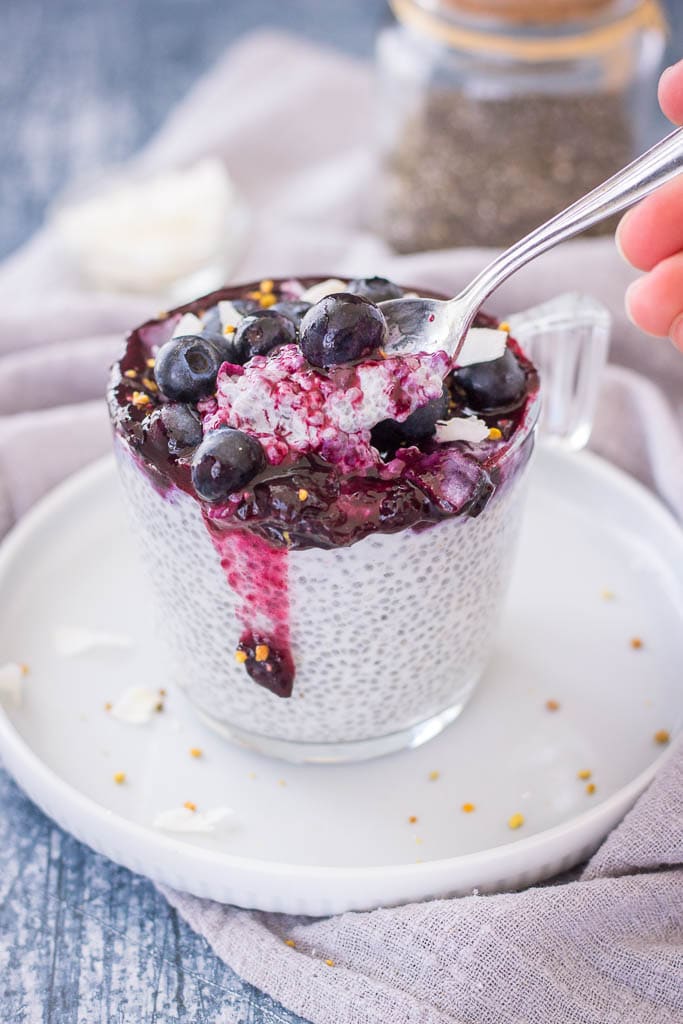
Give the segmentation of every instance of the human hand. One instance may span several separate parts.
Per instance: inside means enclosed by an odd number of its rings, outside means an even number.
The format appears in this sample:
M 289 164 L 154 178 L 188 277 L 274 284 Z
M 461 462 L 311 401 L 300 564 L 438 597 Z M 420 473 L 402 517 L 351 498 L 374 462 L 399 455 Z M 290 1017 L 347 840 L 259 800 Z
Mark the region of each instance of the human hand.
M 683 175 L 680 175 L 627 212 L 619 224 L 616 235 L 617 246 L 625 258 L 636 268 L 647 272 L 628 288 L 625 299 L 627 312 L 631 320 L 645 332 L 657 336 L 667 336 L 683 352 Z M 663 72 L 659 82 L 658 97 L 663 112 L 675 124 L 683 124 L 683 59 Z

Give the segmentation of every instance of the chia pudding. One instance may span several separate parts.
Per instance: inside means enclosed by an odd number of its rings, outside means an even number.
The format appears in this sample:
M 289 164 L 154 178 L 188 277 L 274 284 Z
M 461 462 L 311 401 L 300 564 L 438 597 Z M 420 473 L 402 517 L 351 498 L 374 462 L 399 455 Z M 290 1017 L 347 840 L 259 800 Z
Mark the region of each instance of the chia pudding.
M 378 303 L 410 293 L 381 278 L 352 280 L 301 278 L 225 288 L 149 321 L 128 335 L 123 356 L 113 367 L 108 396 L 123 489 L 161 612 L 158 623 L 172 657 L 173 673 L 204 718 L 235 740 L 267 753 L 295 760 L 342 760 L 379 754 L 430 738 L 459 713 L 486 666 L 510 570 L 538 408 L 538 374 L 504 326 L 480 313 L 455 363 L 444 352 L 398 355 L 384 349 L 388 330 Z

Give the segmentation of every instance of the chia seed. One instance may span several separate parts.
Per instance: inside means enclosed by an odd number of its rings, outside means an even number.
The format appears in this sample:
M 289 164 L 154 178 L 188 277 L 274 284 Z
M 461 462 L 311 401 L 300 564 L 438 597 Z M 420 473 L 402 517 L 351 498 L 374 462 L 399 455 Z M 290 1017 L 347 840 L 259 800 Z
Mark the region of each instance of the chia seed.
M 380 228 L 387 241 L 400 253 L 456 246 L 508 246 L 624 166 L 632 158 L 636 142 L 624 93 L 517 96 L 483 101 L 451 90 L 434 89 L 424 97 L 420 108 L 407 118 L 393 148 L 384 153 Z M 609 234 L 615 229 L 615 218 L 595 225 L 588 234 Z

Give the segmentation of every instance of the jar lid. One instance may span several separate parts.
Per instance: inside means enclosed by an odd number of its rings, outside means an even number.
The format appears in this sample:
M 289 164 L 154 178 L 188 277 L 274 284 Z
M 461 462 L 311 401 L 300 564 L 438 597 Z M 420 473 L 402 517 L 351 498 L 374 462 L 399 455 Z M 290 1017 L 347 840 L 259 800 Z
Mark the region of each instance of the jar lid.
M 398 20 L 424 34 L 460 50 L 528 62 L 568 60 L 601 53 L 637 32 L 652 29 L 666 34 L 667 23 L 659 0 L 555 0 L 387 0 Z M 525 34 L 524 25 L 531 27 Z
M 616 13 L 623 13 L 624 4 L 614 0 L 441 0 L 439 6 L 471 15 L 476 15 L 486 18 L 492 17 L 510 22 L 544 24 L 573 21 L 590 17 L 617 8 L 622 8 Z M 639 0 L 633 1 L 627 6 L 631 8 L 640 6 Z

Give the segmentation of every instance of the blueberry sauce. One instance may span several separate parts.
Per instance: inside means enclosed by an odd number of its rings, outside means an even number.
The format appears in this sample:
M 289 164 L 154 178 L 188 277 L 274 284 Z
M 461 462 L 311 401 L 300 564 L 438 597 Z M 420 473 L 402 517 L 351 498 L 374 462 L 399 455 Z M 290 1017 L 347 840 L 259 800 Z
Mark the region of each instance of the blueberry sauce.
M 288 550 L 348 546 L 373 533 L 423 529 L 448 517 L 479 515 L 511 469 L 504 458 L 523 423 L 538 386 L 537 374 L 514 340 L 508 339 L 503 375 L 473 367 L 451 372 L 441 355 L 391 358 L 369 341 L 358 360 L 329 356 L 329 332 L 318 347 L 326 354 L 311 365 L 287 329 L 267 353 L 253 355 L 244 366 L 223 361 L 212 390 L 192 365 L 169 363 L 172 395 L 167 397 L 155 375 L 156 353 L 171 339 L 180 320 L 184 336 L 188 313 L 199 317 L 195 337 L 208 341 L 184 344 L 192 353 L 220 347 L 218 303 L 232 303 L 238 313 L 285 303 L 302 306 L 307 288 L 323 279 L 313 278 L 223 289 L 144 324 L 128 335 L 124 355 L 113 368 L 107 399 L 115 431 L 160 494 L 179 488 L 197 501 L 229 586 L 239 598 L 240 641 L 234 655 L 253 681 L 281 697 L 291 696 L 295 670 L 289 635 Z M 204 442 L 220 430 L 244 431 L 264 455 L 253 458 L 253 478 L 208 465 L 218 483 L 203 482 L 203 498 L 196 490 L 198 438 L 194 417 L 200 421 Z M 421 414 L 427 409 L 447 410 L 446 418 L 476 416 L 490 432 L 483 443 L 437 442 L 430 419 Z M 391 416 L 378 424 L 370 398 L 379 388 Z M 378 279 L 349 284 L 354 305 L 371 300 L 353 298 L 354 287 L 366 295 Z M 481 314 L 474 326 L 495 327 L 497 322 Z M 498 377 L 507 388 L 488 399 L 487 388 L 495 390 Z M 318 330 L 323 331 L 309 310 L 303 317 Z M 531 452 L 531 443 L 524 446 L 524 461 Z M 511 370 L 519 387 L 510 388 Z M 185 405 L 168 408 L 178 397 Z M 228 480 L 228 494 L 217 484 Z
M 217 553 L 228 584 L 241 601 L 237 614 L 243 630 L 235 656 L 254 681 L 281 697 L 291 697 L 294 676 L 294 665 L 290 647 L 289 626 L 288 573 L 288 557 L 286 549 L 272 547 L 267 541 L 245 529 L 220 530 L 215 521 L 205 516 L 208 531 Z

